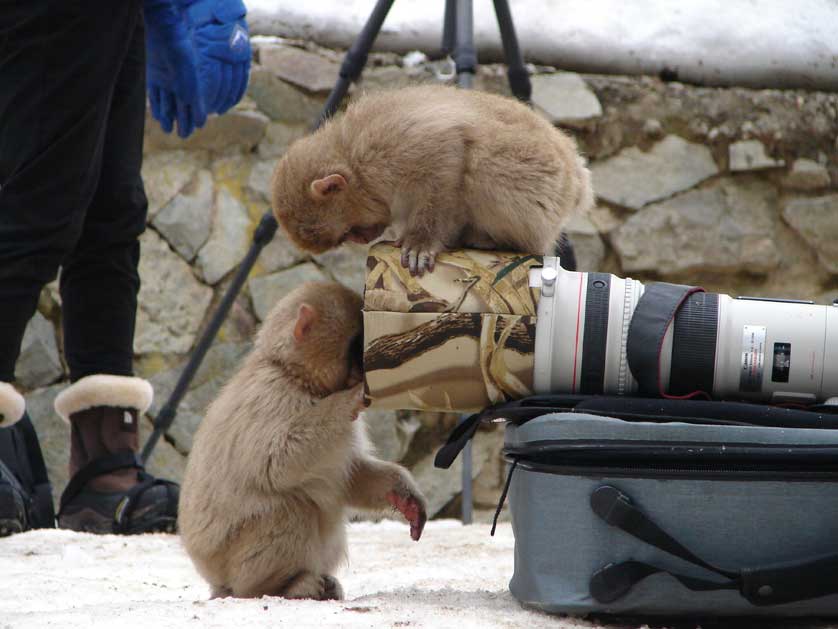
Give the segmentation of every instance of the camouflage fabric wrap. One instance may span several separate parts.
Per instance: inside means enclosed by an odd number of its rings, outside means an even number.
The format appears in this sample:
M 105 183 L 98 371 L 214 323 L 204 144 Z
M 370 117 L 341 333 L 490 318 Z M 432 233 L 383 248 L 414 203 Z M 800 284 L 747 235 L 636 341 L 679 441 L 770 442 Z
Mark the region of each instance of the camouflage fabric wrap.
M 434 272 L 413 278 L 401 265 L 399 249 L 388 244 L 378 244 L 371 248 L 368 259 L 365 292 L 364 332 L 365 336 L 364 366 L 368 401 L 374 408 L 427 410 L 457 412 L 477 411 L 490 405 L 532 394 L 533 358 L 538 291 L 529 287 L 529 268 L 542 266 L 541 257 L 504 252 L 464 250 L 438 255 Z

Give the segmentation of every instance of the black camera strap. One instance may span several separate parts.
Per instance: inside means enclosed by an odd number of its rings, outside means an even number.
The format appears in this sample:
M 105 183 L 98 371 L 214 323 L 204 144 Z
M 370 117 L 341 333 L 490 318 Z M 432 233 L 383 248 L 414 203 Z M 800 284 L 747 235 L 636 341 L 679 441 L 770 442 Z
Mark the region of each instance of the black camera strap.
M 626 355 L 631 373 L 638 382 L 641 395 L 668 397 L 662 388 L 660 368 L 660 357 L 665 336 L 678 311 L 691 294 L 704 292 L 704 288 L 666 283 L 652 283 L 647 286 L 636 307 L 629 325 L 626 349 Z M 703 393 L 709 398 L 709 393 L 702 391 L 694 391 L 686 395 L 678 397 L 687 398 Z
M 735 571 L 724 570 L 701 559 L 656 524 L 637 507 L 626 494 L 611 486 L 599 486 L 592 494 L 589 502 L 595 514 L 606 523 L 650 545 L 718 576 L 723 580 L 714 580 L 688 576 L 647 563 L 631 560 L 605 566 L 593 574 L 590 583 L 590 591 L 593 598 L 601 603 L 611 603 L 625 596 L 637 583 L 655 574 L 666 574 L 676 579 L 686 588 L 695 591 L 738 590 L 741 596 L 756 606 L 778 605 L 838 593 L 838 554 L 825 555 L 817 558 L 756 568 L 746 568 Z

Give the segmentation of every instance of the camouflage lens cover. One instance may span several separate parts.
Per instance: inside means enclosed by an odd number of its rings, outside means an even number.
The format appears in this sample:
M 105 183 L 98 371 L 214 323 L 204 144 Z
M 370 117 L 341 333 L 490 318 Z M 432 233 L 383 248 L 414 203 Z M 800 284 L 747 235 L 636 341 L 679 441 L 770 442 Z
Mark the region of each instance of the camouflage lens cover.
M 368 259 L 365 292 L 364 332 L 364 367 L 368 400 L 376 408 L 463 412 L 479 410 L 487 406 L 532 394 L 533 359 L 538 290 L 529 286 L 529 268 L 542 266 L 542 257 L 491 251 L 463 250 L 438 255 L 434 272 L 415 278 L 401 266 L 399 249 L 388 244 L 378 244 L 371 248 Z

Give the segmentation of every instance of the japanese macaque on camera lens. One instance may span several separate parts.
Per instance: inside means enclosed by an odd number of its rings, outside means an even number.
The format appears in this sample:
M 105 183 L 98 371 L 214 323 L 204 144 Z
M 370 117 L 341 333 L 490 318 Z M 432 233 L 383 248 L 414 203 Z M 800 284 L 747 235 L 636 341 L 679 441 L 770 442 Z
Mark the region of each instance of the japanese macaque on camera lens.
M 369 243 L 393 225 L 402 253 L 402 265 L 419 275 L 432 270 L 437 253 L 458 248 L 498 249 L 552 255 L 563 227 L 574 214 L 587 212 L 594 203 L 590 174 L 572 139 L 525 105 L 509 97 L 445 86 L 423 86 L 366 94 L 311 135 L 296 141 L 276 166 L 272 184 L 272 211 L 297 246 L 317 254 L 347 241 Z

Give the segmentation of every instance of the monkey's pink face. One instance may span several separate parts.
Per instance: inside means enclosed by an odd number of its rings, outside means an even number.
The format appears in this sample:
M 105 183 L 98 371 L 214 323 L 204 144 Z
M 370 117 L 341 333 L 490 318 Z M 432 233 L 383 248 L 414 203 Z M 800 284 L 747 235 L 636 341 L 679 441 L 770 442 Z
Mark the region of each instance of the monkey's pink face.
M 339 246 L 345 242 L 368 244 L 380 237 L 387 228 L 387 224 L 374 219 L 368 223 L 350 223 L 347 219 L 347 214 L 353 213 L 340 207 L 325 208 L 322 204 L 310 203 L 306 209 L 298 212 L 278 212 L 277 217 L 294 243 L 299 247 L 307 251 L 319 254 Z
M 357 225 L 352 227 L 343 235 L 343 241 L 347 241 L 362 244 L 368 244 L 381 236 L 388 226 L 382 223 L 378 223 L 367 226 Z

